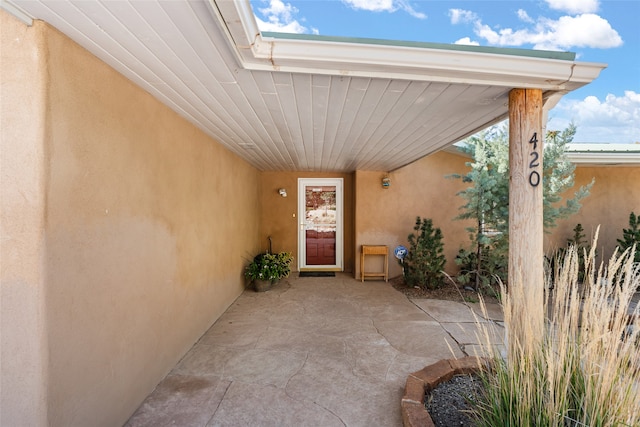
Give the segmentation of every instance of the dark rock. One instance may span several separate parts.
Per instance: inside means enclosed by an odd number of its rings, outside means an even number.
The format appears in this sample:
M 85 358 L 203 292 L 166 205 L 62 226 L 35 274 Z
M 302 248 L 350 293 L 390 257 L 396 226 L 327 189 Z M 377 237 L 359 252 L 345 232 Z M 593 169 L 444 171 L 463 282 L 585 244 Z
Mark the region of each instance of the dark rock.
M 481 381 L 475 376 L 471 375 L 457 375 L 447 381 L 441 383 L 429 393 L 425 397 L 425 405 L 436 427 L 451 427 L 455 426 L 468 427 L 476 426 L 469 414 L 471 408 L 468 402 L 476 399 L 482 387 Z

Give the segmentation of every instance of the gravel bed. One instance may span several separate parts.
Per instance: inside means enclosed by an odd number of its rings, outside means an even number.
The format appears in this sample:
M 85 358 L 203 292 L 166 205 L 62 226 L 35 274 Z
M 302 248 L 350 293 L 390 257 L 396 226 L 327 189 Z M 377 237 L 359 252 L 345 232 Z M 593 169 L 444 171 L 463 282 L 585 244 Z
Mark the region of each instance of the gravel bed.
M 436 427 L 451 427 L 455 426 L 468 427 L 473 427 L 476 425 L 467 413 L 470 409 L 468 401 L 476 396 L 481 389 L 481 382 L 477 377 L 468 375 L 458 375 L 449 380 L 438 385 L 430 394 L 425 397 L 425 405 Z

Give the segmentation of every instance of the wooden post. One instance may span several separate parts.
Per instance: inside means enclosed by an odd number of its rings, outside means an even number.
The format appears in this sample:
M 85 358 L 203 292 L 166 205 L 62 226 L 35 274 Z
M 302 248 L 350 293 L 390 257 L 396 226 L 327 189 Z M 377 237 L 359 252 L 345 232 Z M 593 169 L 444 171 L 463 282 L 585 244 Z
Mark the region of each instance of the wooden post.
M 509 195 L 509 249 L 508 282 L 514 317 L 512 327 L 509 333 L 510 343 L 515 338 L 521 343 L 538 340 L 529 334 L 542 334 L 544 318 L 543 305 L 544 292 L 543 243 L 543 187 L 542 183 L 543 167 L 542 163 L 544 139 L 542 121 L 543 114 L 542 91 L 538 89 L 512 89 L 509 95 L 509 160 L 510 164 Z M 512 334 L 521 334 L 517 337 L 513 337 Z

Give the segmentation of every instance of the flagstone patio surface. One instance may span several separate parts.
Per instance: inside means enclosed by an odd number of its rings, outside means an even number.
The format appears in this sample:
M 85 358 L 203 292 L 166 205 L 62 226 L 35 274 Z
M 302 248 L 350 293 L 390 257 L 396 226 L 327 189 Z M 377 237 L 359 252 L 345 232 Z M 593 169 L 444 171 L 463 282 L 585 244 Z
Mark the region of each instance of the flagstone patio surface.
M 478 343 L 475 320 L 480 312 L 478 305 L 436 300 L 410 300 L 385 281 L 359 281 L 345 274 L 324 278 L 298 278 L 296 274 L 263 294 L 247 289 L 199 340 L 133 414 L 125 426 L 315 426 L 402 426 L 400 403 L 408 375 L 442 359 L 472 355 Z M 499 342 L 501 334 L 501 315 L 498 307 L 490 307 L 488 318 L 478 317 L 493 328 Z

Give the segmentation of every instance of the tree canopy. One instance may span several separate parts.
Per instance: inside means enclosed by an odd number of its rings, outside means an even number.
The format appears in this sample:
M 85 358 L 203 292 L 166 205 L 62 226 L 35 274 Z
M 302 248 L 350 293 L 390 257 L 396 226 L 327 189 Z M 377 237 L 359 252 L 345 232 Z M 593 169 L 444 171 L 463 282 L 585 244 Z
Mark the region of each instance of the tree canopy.
M 451 176 L 471 185 L 457 194 L 465 201 L 460 208 L 460 214 L 454 219 L 472 220 L 474 224 L 466 229 L 470 232 L 471 250 L 461 250 L 458 261 L 463 270 L 459 278 L 463 282 L 475 282 L 477 288 L 481 281 L 487 283 L 497 277 L 506 281 L 508 241 L 509 191 L 509 146 L 507 125 L 499 125 L 490 128 L 465 140 L 460 150 L 470 155 L 473 160 L 466 163 L 470 169 L 467 174 Z M 557 220 L 568 217 L 577 212 L 581 206 L 580 201 L 588 195 L 593 182 L 578 189 L 571 197 L 563 198 L 574 185 L 575 165 L 569 161 L 566 152 L 566 145 L 572 141 L 576 131 L 576 126 L 572 124 L 563 131 L 548 131 L 545 138 L 543 161 L 543 190 L 544 226 L 545 232 L 556 225 Z

